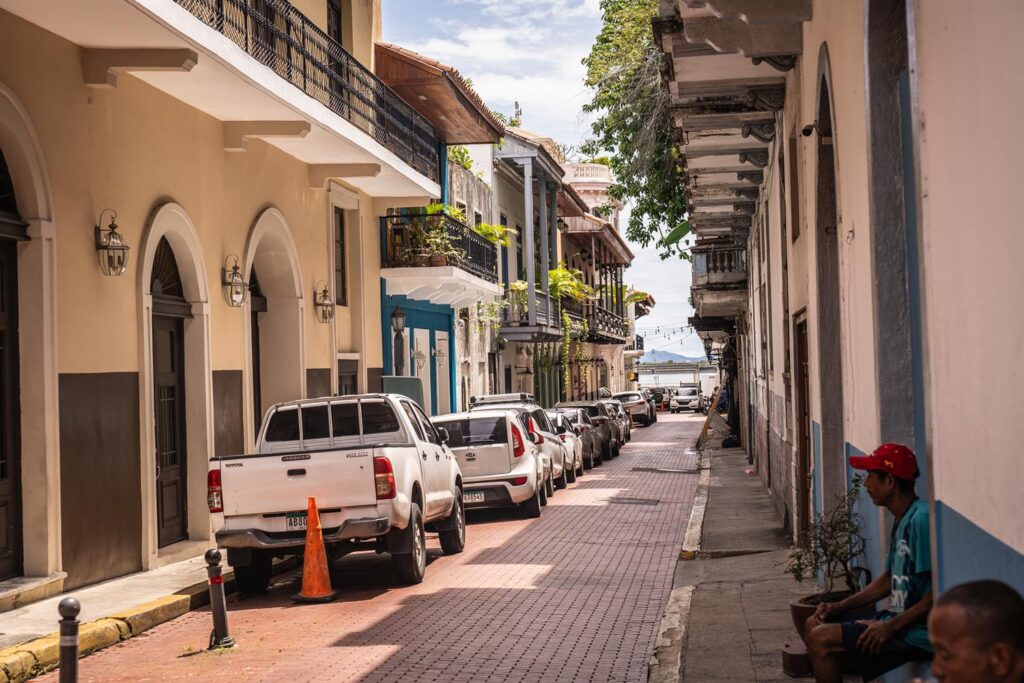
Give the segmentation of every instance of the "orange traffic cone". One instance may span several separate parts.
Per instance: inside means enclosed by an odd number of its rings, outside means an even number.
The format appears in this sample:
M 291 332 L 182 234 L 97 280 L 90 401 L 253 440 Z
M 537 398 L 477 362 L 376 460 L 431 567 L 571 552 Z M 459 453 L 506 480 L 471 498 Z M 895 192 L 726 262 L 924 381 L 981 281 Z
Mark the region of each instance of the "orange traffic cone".
M 317 505 L 314 497 L 308 497 L 308 514 L 302 585 L 300 593 L 291 597 L 294 601 L 302 603 L 323 603 L 333 601 L 339 593 L 332 589 L 329 575 L 327 559 Z

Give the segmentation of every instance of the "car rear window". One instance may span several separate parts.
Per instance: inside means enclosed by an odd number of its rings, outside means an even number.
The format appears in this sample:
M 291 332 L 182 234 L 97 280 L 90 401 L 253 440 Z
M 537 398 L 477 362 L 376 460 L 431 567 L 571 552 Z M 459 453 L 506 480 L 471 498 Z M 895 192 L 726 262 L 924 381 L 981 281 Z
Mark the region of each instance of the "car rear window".
M 332 418 L 332 428 L 334 437 L 344 437 L 359 436 L 359 430 L 358 404 L 355 402 L 348 402 L 346 403 L 332 404 L 331 408 Z
M 507 443 L 507 430 L 505 416 L 492 417 L 469 418 L 450 420 L 439 420 L 434 423 L 437 427 L 444 427 L 448 432 L 449 436 L 448 447 L 456 448 L 502 444 Z
M 595 405 L 589 405 L 584 408 L 590 417 L 601 416 L 601 412 L 599 407 Z
M 635 401 L 642 400 L 642 396 L 637 393 L 632 393 L 630 394 L 621 394 L 616 396 L 617 399 L 621 401 Z
M 384 434 L 399 431 L 399 420 L 389 403 L 382 402 L 361 402 L 364 435 Z
M 265 433 L 264 440 L 270 442 L 299 441 L 299 432 L 298 409 L 276 410 L 271 417 Z

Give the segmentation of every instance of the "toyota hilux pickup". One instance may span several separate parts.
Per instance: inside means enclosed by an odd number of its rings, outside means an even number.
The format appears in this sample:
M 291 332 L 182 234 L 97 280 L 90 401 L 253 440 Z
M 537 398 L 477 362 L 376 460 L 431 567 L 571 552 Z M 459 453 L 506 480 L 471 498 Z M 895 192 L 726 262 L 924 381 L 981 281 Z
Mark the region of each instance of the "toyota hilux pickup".
M 250 593 L 264 592 L 269 584 L 272 558 L 304 554 L 308 497 L 315 497 L 329 558 L 363 550 L 390 553 L 399 582 L 420 583 L 426 567 L 425 526 L 437 531 L 446 554 L 462 552 L 465 538 L 462 474 L 457 461 L 447 446 L 447 431 L 434 426 L 415 402 L 398 395 L 372 394 L 305 400 L 274 405 L 267 411 L 253 454 L 213 457 L 208 474 L 208 501 L 218 546 L 226 549 L 240 590 Z

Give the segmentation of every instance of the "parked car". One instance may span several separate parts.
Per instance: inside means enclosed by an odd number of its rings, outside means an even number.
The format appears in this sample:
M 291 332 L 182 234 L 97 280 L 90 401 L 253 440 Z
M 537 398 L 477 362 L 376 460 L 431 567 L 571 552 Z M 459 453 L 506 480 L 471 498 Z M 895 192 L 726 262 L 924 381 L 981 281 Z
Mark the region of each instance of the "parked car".
M 656 401 L 654 394 L 648 389 L 640 389 L 641 392 L 650 407 L 650 413 L 651 423 L 657 422 L 658 406 L 658 401 Z
M 651 405 L 640 392 L 623 392 L 614 395 L 614 398 L 620 402 L 632 419 L 636 420 L 645 426 L 650 425 L 652 421 L 651 415 L 652 411 Z
M 671 396 L 670 405 L 671 412 L 676 413 L 685 410 L 692 410 L 696 412 L 702 409 L 702 400 L 697 387 L 682 387 L 675 390 Z
M 580 408 L 585 410 L 593 423 L 598 434 L 601 447 L 601 460 L 607 460 L 618 456 L 621 443 L 621 428 L 617 419 L 609 412 L 609 408 L 601 401 L 579 401 L 575 402 L 560 402 L 556 404 L 555 408 Z
M 657 410 L 668 410 L 672 390 L 664 387 L 652 387 L 650 390 L 656 406 Z
M 449 447 L 457 460 L 463 475 L 463 501 L 466 508 L 520 506 L 527 517 L 540 517 L 541 507 L 547 503 L 544 463 L 539 448 L 529 440 L 523 412 L 512 409 L 492 409 L 444 415 L 430 418 L 434 425 L 447 431 Z
M 571 465 L 567 465 L 569 473 L 568 480 L 571 484 L 580 476 L 584 475 L 584 458 L 583 454 L 584 444 L 574 425 L 569 421 L 567 417 L 557 410 L 546 410 L 548 417 L 558 437 L 564 445 L 569 456 Z
M 565 447 L 558 438 L 544 411 L 531 394 L 522 393 L 470 397 L 470 412 L 501 407 L 518 409 L 527 413 L 530 419 L 524 421 L 528 429 L 528 436 L 541 450 L 552 483 L 548 487 L 549 496 L 554 495 L 554 488 L 563 489 L 568 485 L 568 475 L 566 470 L 568 459 Z
M 609 407 L 609 411 L 618 421 L 621 430 L 620 445 L 625 443 L 631 440 L 632 419 L 619 400 L 612 399 L 601 399 Z
M 359 549 L 390 553 L 400 582 L 413 584 L 422 581 L 426 567 L 425 524 L 431 523 L 439 534 L 442 547 L 447 554 L 462 552 L 466 540 L 462 472 L 446 443 L 448 435 L 445 429 L 436 429 L 416 403 L 397 395 L 367 394 L 326 399 L 313 399 L 273 405 L 267 412 L 253 454 L 213 457 L 208 474 L 208 502 L 218 547 L 225 548 L 239 588 L 246 593 L 262 593 L 268 586 L 272 559 L 304 553 L 308 497 L 316 496 L 326 549 L 332 559 Z
M 556 408 L 552 410 L 564 415 L 566 420 L 574 427 L 582 445 L 583 465 L 585 469 L 590 469 L 603 462 L 603 445 L 601 436 L 586 410 L 581 408 Z

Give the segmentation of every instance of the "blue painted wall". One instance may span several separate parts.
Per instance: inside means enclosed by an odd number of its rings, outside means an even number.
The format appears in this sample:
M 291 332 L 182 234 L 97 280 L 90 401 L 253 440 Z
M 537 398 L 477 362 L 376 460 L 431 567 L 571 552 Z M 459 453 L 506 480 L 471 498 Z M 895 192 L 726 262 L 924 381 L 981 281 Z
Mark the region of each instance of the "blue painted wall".
M 879 549 L 887 547 L 887 540 L 883 538 L 885 532 L 882 523 L 882 517 L 878 508 L 871 500 L 862 485 L 862 492 L 854 506 L 854 512 L 860 516 L 862 523 L 862 535 L 866 541 L 865 550 L 864 564 L 871 572 L 871 579 L 877 578 L 884 571 L 885 563 L 885 552 Z M 849 456 L 862 456 L 866 454 L 851 444 L 845 443 L 846 458 L 846 476 L 847 486 L 851 482 L 856 473 L 849 465 Z
M 433 333 L 439 331 L 448 333 L 449 400 L 453 410 L 457 406 L 456 395 L 455 312 L 451 307 L 410 299 L 402 295 L 386 295 L 386 282 L 381 278 L 381 314 L 382 328 L 383 368 L 385 376 L 393 374 L 393 332 L 391 328 L 391 314 L 399 305 L 406 314 L 406 344 L 408 353 L 414 350 L 414 340 L 409 331 L 413 329 L 426 329 L 431 331 L 430 340 L 430 348 L 423 351 L 432 359 L 432 353 L 436 348 L 436 339 Z M 430 362 L 431 380 L 433 392 L 429 398 L 433 415 L 438 413 L 436 363 Z M 406 370 L 412 367 L 407 360 Z
M 937 543 L 937 556 L 936 579 L 939 590 L 943 591 L 963 582 L 984 579 L 998 579 L 1010 585 L 1024 595 L 1024 555 L 1004 543 L 940 500 L 935 502 L 935 517 L 933 521 Z

